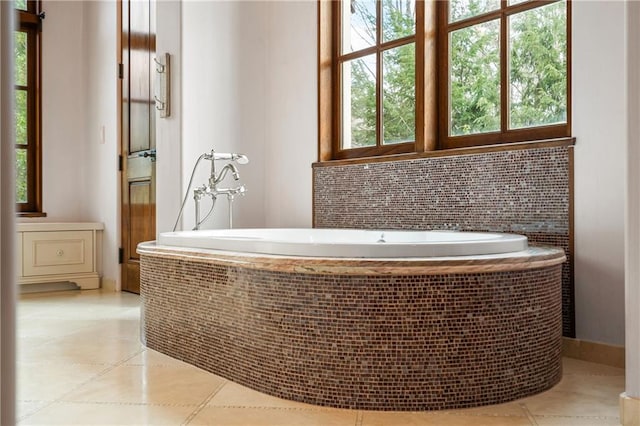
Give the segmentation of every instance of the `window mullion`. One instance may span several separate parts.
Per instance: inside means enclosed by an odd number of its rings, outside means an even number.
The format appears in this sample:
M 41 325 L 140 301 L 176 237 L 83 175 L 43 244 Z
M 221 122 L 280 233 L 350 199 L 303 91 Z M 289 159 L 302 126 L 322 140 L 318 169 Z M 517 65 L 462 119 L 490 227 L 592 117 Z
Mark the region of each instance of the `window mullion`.
M 28 94 L 29 101 L 28 102 L 29 129 L 28 142 L 29 148 L 27 151 L 27 172 L 28 176 L 27 181 L 27 200 L 31 211 L 37 210 L 38 201 L 37 200 L 37 185 L 36 181 L 38 173 L 37 169 L 38 165 L 36 155 L 37 152 L 35 148 L 38 140 L 38 134 L 37 113 L 38 109 L 36 104 L 37 100 L 36 88 L 38 84 L 37 79 L 38 73 L 37 40 L 37 31 L 35 28 L 28 31 L 28 42 L 31 47 L 28 52 L 29 61 L 31 65 L 28 68 L 28 83 L 29 87 Z
M 376 147 L 381 148 L 383 139 L 382 134 L 383 129 L 382 126 L 382 83 L 383 79 L 382 58 L 382 52 L 381 48 L 382 38 L 382 1 L 378 0 L 376 3 Z
M 387 50 L 415 42 L 416 37 L 415 34 L 412 35 L 384 42 L 383 41 L 380 45 L 383 50 Z
M 501 132 L 504 133 L 507 131 L 508 113 L 508 100 L 509 88 L 508 84 L 509 80 L 508 75 L 509 71 L 508 54 L 508 38 L 507 17 L 505 10 L 507 7 L 507 0 L 501 0 L 502 12 L 500 18 L 500 71 L 501 75 L 500 82 L 501 87 L 500 92 Z
M 371 47 L 344 54 L 338 56 L 338 61 L 341 63 L 368 56 L 377 52 L 378 48 L 377 46 L 371 46 Z

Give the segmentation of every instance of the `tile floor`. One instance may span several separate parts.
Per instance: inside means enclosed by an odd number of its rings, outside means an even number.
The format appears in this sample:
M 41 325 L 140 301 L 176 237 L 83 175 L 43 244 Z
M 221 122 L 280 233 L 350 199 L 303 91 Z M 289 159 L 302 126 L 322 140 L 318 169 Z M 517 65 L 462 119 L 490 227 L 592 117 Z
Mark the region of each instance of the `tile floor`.
M 564 377 L 559 385 L 539 395 L 496 406 L 438 412 L 378 412 L 324 408 L 275 398 L 249 389 L 146 348 L 139 343 L 139 298 L 132 294 L 94 291 L 23 295 L 18 303 L 18 387 L 17 391 L 19 424 L 101 425 L 232 425 L 251 426 L 274 425 L 282 426 L 341 425 L 359 426 L 478 425 L 618 425 L 618 397 L 624 387 L 624 370 L 566 358 L 564 362 Z

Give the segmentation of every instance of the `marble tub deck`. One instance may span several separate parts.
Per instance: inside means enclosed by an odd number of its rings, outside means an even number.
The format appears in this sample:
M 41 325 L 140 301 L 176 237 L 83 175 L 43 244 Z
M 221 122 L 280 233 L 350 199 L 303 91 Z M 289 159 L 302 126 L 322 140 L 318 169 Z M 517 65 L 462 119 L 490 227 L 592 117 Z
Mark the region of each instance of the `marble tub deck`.
M 261 254 L 232 252 L 197 248 L 188 248 L 156 245 L 154 241 L 139 244 L 137 251 L 141 255 L 151 255 L 162 258 L 178 258 L 220 265 L 281 272 L 316 274 L 377 275 L 408 275 L 421 274 L 438 275 L 464 273 L 499 272 L 534 269 L 557 265 L 567 261 L 563 249 L 547 246 L 530 246 L 528 250 L 509 253 L 469 256 L 418 258 L 373 259 L 369 258 L 332 258 L 297 256 L 265 255 Z

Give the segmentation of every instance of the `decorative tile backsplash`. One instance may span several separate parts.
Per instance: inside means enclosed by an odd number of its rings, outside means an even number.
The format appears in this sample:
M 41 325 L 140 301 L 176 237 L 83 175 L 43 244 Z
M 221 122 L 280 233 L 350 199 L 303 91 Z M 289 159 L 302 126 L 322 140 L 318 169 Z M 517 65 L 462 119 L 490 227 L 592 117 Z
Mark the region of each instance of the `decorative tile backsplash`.
M 512 232 L 526 235 L 531 243 L 559 246 L 565 250 L 569 261 L 563 265 L 562 276 L 563 334 L 568 337 L 575 337 L 573 276 L 570 225 L 570 184 L 572 173 L 570 159 L 572 147 L 536 148 L 365 164 L 317 166 L 313 168 L 314 190 L 314 226 L 321 228 L 408 229 L 443 229 Z

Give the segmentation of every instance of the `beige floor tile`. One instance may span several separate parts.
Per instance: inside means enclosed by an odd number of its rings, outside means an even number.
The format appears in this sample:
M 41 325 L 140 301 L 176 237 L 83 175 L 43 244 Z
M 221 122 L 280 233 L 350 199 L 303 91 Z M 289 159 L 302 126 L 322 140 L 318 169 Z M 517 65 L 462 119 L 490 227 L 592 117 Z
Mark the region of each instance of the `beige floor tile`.
M 563 392 L 577 392 L 589 395 L 605 397 L 607 396 L 614 397 L 617 403 L 619 395 L 624 391 L 625 375 L 617 376 L 585 375 L 565 375 L 559 383 L 551 390 Z
M 425 412 L 388 412 L 366 411 L 362 413 L 362 426 L 417 426 L 426 425 L 434 419 L 434 414 Z
M 91 343 L 99 343 L 105 339 L 119 339 L 141 341 L 140 336 L 139 321 L 139 317 L 111 320 L 107 322 L 102 322 L 86 329 L 81 329 L 65 337 L 67 339 L 74 340 L 78 342 Z
M 55 403 L 24 419 L 18 424 L 23 425 L 145 425 L 181 425 L 195 409 L 195 407 L 185 406 L 124 405 L 118 404 L 73 403 L 66 402 L 62 403 Z
M 563 360 L 563 375 L 570 375 L 576 374 L 581 375 L 599 375 L 624 376 L 624 369 L 617 368 L 609 366 L 565 357 Z
M 441 413 L 442 412 L 375 412 L 367 411 L 363 413 L 362 426 L 440 426 L 444 425 L 453 426 L 532 426 L 527 417 L 511 416 L 487 416 L 477 415 Z
M 29 415 L 33 414 L 40 409 L 51 403 L 48 401 L 16 401 L 16 419 L 20 419 Z
M 325 409 L 310 410 L 300 409 L 256 408 L 239 408 L 205 407 L 188 425 L 229 426 L 344 426 L 355 426 L 357 418 L 357 411 L 353 410 Z
M 218 391 L 208 404 L 210 406 L 225 407 L 251 407 L 258 408 L 262 407 L 281 408 L 299 408 L 316 409 L 319 407 L 311 405 L 283 399 L 272 396 L 256 391 L 244 386 L 229 381 Z
M 526 412 L 520 403 L 514 402 L 510 402 L 508 403 L 500 404 L 453 410 L 446 410 L 442 412 L 466 415 L 504 416 L 526 417 Z
M 616 411 L 605 404 L 601 404 L 597 399 L 593 398 L 589 401 L 579 395 L 569 395 L 552 392 L 534 397 L 530 400 L 525 401 L 526 406 L 534 416 L 563 416 L 567 417 L 576 416 L 614 416 Z
M 540 426 L 619 426 L 620 424 L 618 418 L 600 418 L 578 417 L 558 417 L 534 416 L 536 423 Z
M 60 338 L 81 330 L 88 329 L 90 325 L 78 320 L 64 319 L 39 318 L 35 319 L 21 320 L 18 316 L 17 321 L 16 335 L 18 340 L 25 338 L 40 338 L 47 339 Z M 20 340 L 17 345 L 20 346 Z
M 135 355 L 144 349 L 142 344 L 133 340 L 113 339 L 105 339 L 98 343 L 81 343 L 76 339 L 69 340 L 65 338 L 60 340 L 54 341 L 40 346 L 31 350 L 25 347 L 20 350 L 19 359 L 25 363 L 88 363 L 110 365 L 114 365 Z
M 196 405 L 201 403 L 216 389 L 223 383 L 223 379 L 191 366 L 152 366 L 122 365 L 117 367 L 100 377 L 84 385 L 65 397 L 63 400 L 77 402 L 83 401 L 90 402 L 146 403 L 159 404 L 185 404 Z
M 557 386 L 550 390 L 540 394 L 520 400 L 533 415 L 550 416 L 574 416 L 597 417 L 618 417 L 618 407 L 619 395 L 624 389 L 624 376 L 565 375 Z
M 18 335 L 16 341 L 16 357 L 20 360 L 22 356 L 30 351 L 34 351 L 41 346 L 58 340 L 50 336 L 32 337 L 27 337 Z
M 51 401 L 59 398 L 88 380 L 97 376 L 108 367 L 101 365 L 79 364 L 49 364 L 45 363 L 41 364 L 27 363 L 29 364 L 18 363 L 17 368 L 17 400 L 46 400 Z
M 355 426 L 359 415 L 362 420 L 361 426 L 474 425 L 531 425 L 522 404 L 532 414 L 539 425 L 617 425 L 619 393 L 624 389 L 624 370 L 567 358 L 563 359 L 564 377 L 560 384 L 547 392 L 511 403 L 467 409 L 438 412 L 381 412 L 333 409 L 288 401 L 257 392 L 139 345 L 139 297 L 131 294 L 96 291 L 77 292 L 22 296 L 18 306 L 18 416 L 24 416 L 24 424 L 181 424 L 215 391 L 219 391 L 198 414 L 191 424 L 256 426 L 269 425 L 287 426 L 344 425 Z
M 184 366 L 189 365 L 182 361 L 178 360 L 156 351 L 148 348 L 145 348 L 141 353 L 131 358 L 124 363 L 126 365 L 144 365 L 149 366 L 153 365 L 158 366 Z

